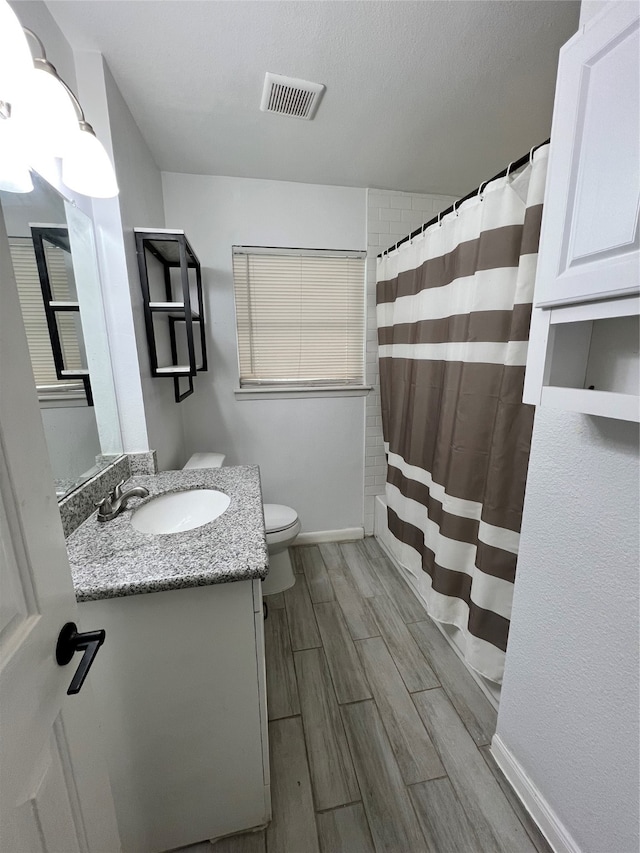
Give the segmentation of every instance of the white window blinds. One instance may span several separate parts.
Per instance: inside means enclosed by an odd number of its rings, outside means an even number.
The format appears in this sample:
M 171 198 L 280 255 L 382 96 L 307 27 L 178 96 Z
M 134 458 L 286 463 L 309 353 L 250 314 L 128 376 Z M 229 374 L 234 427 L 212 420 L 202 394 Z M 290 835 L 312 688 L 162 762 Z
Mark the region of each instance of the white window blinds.
M 52 390 L 56 388 L 67 391 L 77 389 L 83 390 L 82 382 L 75 380 L 58 380 L 56 373 L 32 239 L 9 237 L 10 250 L 36 386 L 41 389 Z M 82 368 L 78 335 L 79 313 L 59 313 L 57 318 L 66 369 L 75 371 Z M 70 300 L 68 273 L 66 267 L 65 254 L 61 249 L 45 244 L 45 252 L 53 296 L 61 301 Z
M 254 247 L 233 247 L 233 267 L 241 386 L 262 385 L 354 385 L 363 383 L 364 337 L 364 253 L 307 250 L 265 249 Z

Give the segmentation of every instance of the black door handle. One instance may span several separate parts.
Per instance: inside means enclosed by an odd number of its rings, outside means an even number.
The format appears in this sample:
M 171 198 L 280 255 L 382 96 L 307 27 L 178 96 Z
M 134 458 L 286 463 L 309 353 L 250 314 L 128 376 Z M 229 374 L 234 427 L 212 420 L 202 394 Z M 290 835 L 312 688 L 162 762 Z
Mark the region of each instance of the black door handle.
M 77 670 L 67 691 L 68 695 L 78 694 L 82 686 L 99 648 L 104 642 L 106 634 L 104 629 L 88 632 L 78 633 L 76 623 L 69 622 L 64 625 L 59 635 L 56 647 L 56 661 L 61 666 L 65 666 L 70 662 L 76 651 L 83 651 L 84 653 Z

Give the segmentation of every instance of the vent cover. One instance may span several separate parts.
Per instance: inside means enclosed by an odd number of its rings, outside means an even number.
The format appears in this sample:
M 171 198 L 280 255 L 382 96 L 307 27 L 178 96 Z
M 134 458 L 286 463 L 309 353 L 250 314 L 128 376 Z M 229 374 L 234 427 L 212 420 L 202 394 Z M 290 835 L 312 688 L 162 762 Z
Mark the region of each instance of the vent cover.
M 323 93 L 325 89 L 325 85 L 266 72 L 260 110 L 285 115 L 300 119 L 311 120 L 314 116 Z

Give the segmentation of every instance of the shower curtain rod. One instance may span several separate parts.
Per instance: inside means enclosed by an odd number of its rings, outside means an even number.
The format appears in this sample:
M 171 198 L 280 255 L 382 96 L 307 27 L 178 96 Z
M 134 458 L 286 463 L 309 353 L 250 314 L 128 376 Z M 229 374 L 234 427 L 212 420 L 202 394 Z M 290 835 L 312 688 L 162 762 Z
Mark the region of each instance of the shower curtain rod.
M 475 189 L 460 199 L 412 232 L 395 243 L 376 256 L 380 258 L 394 250 L 404 243 L 423 233 L 426 229 L 440 220 L 446 215 L 452 212 L 465 201 L 471 198 L 485 188 L 490 183 L 515 171 L 523 166 L 529 161 L 537 149 L 550 142 L 550 138 L 533 147 L 528 154 L 524 155 L 517 160 L 512 162 L 505 168 L 488 180 L 481 183 L 479 187 Z

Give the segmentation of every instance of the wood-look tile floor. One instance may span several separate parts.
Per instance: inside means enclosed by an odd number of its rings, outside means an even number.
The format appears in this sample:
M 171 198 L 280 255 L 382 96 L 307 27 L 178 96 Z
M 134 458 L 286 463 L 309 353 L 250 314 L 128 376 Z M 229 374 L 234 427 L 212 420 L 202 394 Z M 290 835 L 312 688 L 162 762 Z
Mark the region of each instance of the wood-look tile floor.
M 357 542 L 292 548 L 296 584 L 284 593 L 266 598 L 269 612 L 265 625 L 273 819 L 267 830 L 185 848 L 188 853 L 534 853 L 549 853 L 550 848 L 518 802 L 493 761 L 488 747 L 495 728 L 496 712 L 373 538 Z

